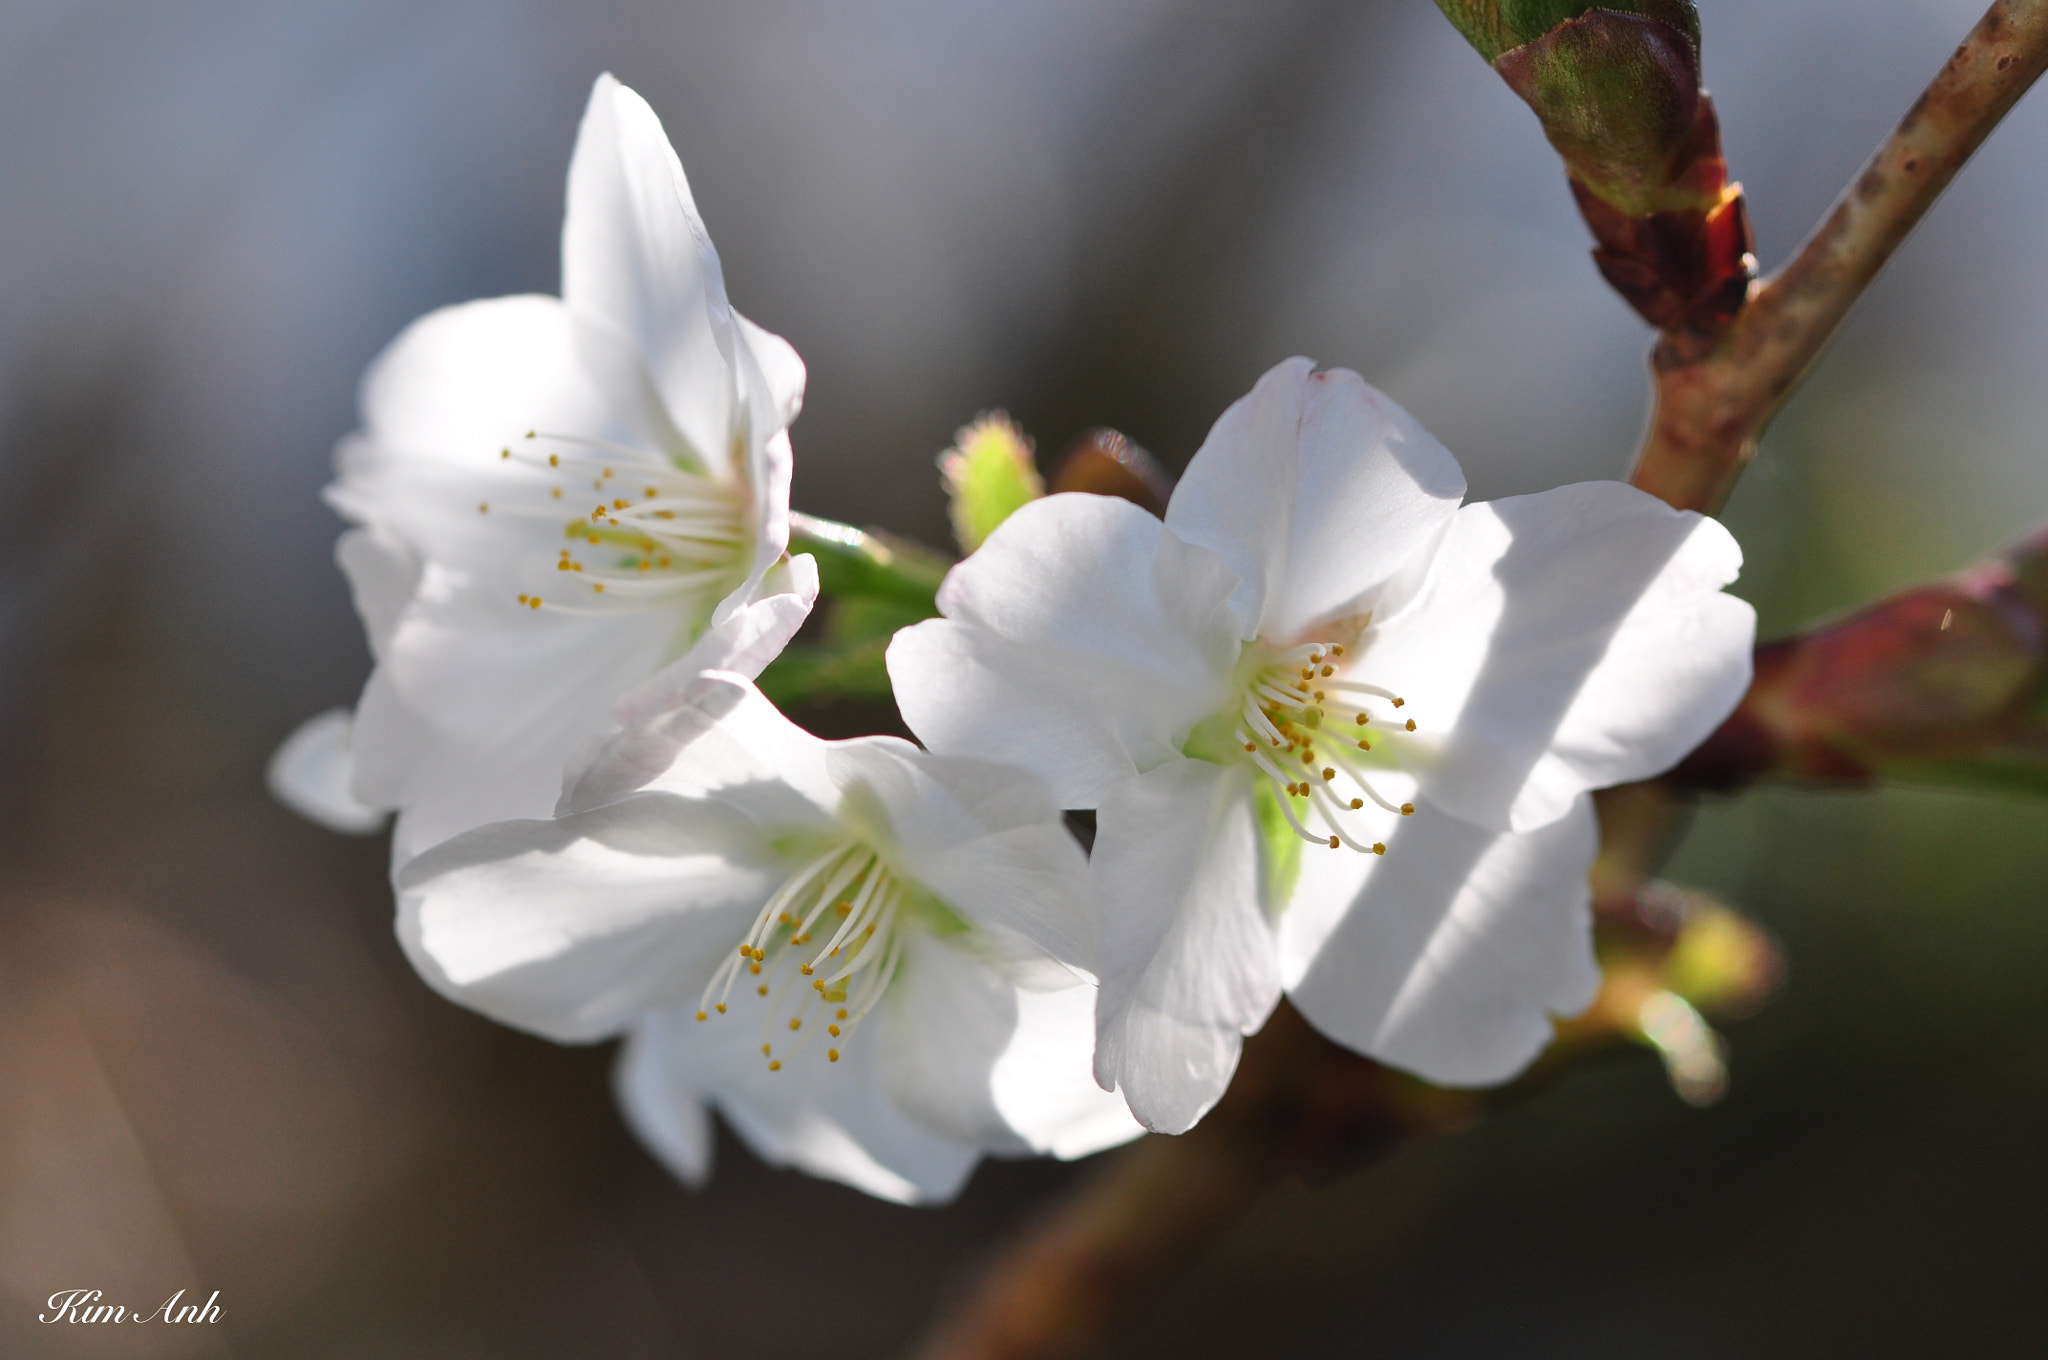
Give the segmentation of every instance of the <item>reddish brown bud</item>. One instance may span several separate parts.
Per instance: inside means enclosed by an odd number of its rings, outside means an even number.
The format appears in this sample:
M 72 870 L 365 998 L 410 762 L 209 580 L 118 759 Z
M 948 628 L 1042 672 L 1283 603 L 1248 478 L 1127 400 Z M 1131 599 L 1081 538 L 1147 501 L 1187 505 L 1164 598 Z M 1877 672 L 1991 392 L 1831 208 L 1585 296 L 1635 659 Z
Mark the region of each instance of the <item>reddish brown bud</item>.
M 1736 713 L 1670 776 L 1681 785 L 1727 791 L 1766 775 L 1860 784 L 1888 778 L 2048 791 L 2048 534 L 2003 559 L 1984 564 L 1956 580 L 1907 591 L 1818 630 L 1759 648 L 1754 682 Z

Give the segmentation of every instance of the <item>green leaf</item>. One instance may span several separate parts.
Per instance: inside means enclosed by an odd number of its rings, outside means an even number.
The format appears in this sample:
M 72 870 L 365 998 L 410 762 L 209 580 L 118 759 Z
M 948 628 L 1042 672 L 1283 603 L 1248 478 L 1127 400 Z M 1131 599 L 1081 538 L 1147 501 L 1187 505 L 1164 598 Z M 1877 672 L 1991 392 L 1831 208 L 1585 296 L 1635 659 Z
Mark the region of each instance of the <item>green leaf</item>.
M 1045 486 L 1035 466 L 1030 441 L 1004 414 L 997 412 L 985 414 L 957 432 L 955 446 L 939 456 L 938 464 L 949 499 L 952 526 L 963 552 L 973 553 L 1011 513 L 1045 494 Z

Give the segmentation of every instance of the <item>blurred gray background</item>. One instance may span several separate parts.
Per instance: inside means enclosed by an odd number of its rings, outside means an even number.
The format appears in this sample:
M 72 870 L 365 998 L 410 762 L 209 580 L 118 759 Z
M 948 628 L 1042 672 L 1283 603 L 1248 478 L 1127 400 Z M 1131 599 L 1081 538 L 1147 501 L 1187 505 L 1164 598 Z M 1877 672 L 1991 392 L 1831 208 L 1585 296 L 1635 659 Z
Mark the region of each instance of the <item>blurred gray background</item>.
M 0 0 L 0 1351 L 13 1358 L 219 1356 L 391 1360 L 888 1355 L 1015 1229 L 1087 1168 L 991 1163 L 953 1208 L 906 1211 L 760 1166 L 729 1140 L 707 1193 L 677 1188 L 629 1141 L 609 1107 L 604 1050 L 557 1050 L 456 1011 L 411 978 L 390 938 L 382 843 L 331 837 L 266 802 L 262 762 L 298 719 L 354 696 L 369 663 L 330 552 L 339 524 L 316 500 L 365 362 L 413 315 L 472 296 L 555 289 L 563 172 L 590 79 L 609 68 L 654 103 L 692 176 L 738 307 L 795 343 L 811 370 L 794 490 L 800 508 L 944 542 L 933 456 L 977 410 L 1006 408 L 1052 453 L 1085 424 L 1112 423 L 1178 467 L 1223 407 L 1289 353 L 1358 369 L 1409 407 L 1461 457 L 1478 498 L 1623 473 L 1644 413 L 1646 331 L 1597 281 L 1568 195 L 1533 121 L 1425 0 L 788 0 L 584 3 Z M 1113 1342 L 1115 1356 L 1907 1356 L 2048 1349 L 2048 808 L 1970 795 L 1773 793 L 1707 809 L 1672 875 L 1743 905 L 1787 941 L 1793 980 L 1772 1009 L 1733 1030 L 1733 1092 L 1706 1113 L 1680 1106 L 1649 1057 L 1617 1059 L 1480 1128 L 1331 1184 L 1286 1189 Z M 2035 93 L 1997 133 L 1867 298 L 1729 506 L 1767 633 L 1970 562 L 2048 515 L 2048 96 Z M 1707 71 L 1768 268 L 1781 262 L 1978 14 L 1977 0 L 1702 0 Z M 181 1333 L 37 1326 L 45 1297 L 78 1286 L 130 1302 L 221 1289 L 224 1323 Z

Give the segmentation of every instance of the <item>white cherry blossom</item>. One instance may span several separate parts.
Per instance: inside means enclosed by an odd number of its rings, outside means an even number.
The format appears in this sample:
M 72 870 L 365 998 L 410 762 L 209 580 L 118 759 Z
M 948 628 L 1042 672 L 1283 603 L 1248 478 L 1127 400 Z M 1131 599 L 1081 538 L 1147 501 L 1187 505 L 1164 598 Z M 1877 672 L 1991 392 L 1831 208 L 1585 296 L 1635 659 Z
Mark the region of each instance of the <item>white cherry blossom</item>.
M 1045 776 L 1063 806 L 1099 810 L 1093 872 L 1104 944 L 1096 1075 L 1155 1130 L 1189 1128 L 1225 1090 L 1242 1044 L 1287 988 L 1310 1021 L 1343 1044 L 1443 1083 L 1484 1084 L 1512 1076 L 1548 1041 L 1550 1015 L 1583 1009 L 1595 986 L 1585 874 L 1597 845 L 1587 791 L 1667 769 L 1730 711 L 1748 683 L 1753 611 L 1721 590 L 1739 570 L 1740 551 L 1722 526 L 1617 483 L 1588 483 L 1461 509 L 1464 481 L 1455 460 L 1408 415 L 1355 375 L 1295 359 L 1277 366 L 1222 416 L 1176 488 L 1163 524 L 1121 500 L 1058 494 L 1020 509 L 945 580 L 937 619 L 897 635 L 888 662 L 904 718 L 931 749 L 1015 761 Z
M 431 849 L 400 871 L 400 937 L 420 973 L 446 995 L 507 1023 L 568 1043 L 626 1033 L 616 1086 L 633 1127 L 681 1178 L 707 1173 L 710 1105 L 762 1156 L 902 1202 L 949 1199 L 983 1153 L 1083 1155 L 1140 1133 L 1123 1104 L 1092 1080 L 1094 931 L 1085 860 L 1040 781 L 1016 767 L 927 753 L 894 737 L 825 742 L 792 725 L 740 675 L 708 672 L 680 685 L 665 705 L 593 750 L 566 793 L 558 819 L 488 824 Z
M 338 547 L 377 662 L 353 719 L 353 797 L 370 807 L 399 809 L 395 861 L 462 829 L 502 818 L 545 815 L 559 793 L 565 761 L 613 724 L 613 704 L 672 665 L 687 674 L 712 666 L 756 674 L 800 624 L 817 592 L 810 558 L 786 559 L 791 454 L 786 429 L 800 405 L 805 371 L 792 349 L 729 308 L 716 254 L 656 115 L 638 95 L 604 75 L 592 90 L 570 165 L 563 239 L 563 297 L 514 296 L 449 307 L 415 321 L 370 367 L 361 390 L 361 431 L 343 442 L 328 499 L 354 525 Z M 333 804 L 309 792 L 299 806 Z

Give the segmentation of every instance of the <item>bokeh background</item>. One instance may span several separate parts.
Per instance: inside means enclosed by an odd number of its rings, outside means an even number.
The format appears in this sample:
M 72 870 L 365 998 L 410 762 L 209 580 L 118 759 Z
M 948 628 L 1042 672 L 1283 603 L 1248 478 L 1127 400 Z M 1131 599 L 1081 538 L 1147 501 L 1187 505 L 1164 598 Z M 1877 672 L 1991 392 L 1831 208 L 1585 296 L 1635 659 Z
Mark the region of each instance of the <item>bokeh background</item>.
M 8 1356 L 441 1360 L 888 1355 L 1085 1166 L 987 1164 L 954 1207 L 906 1210 L 761 1166 L 728 1138 L 710 1189 L 683 1191 L 634 1146 L 609 1106 L 606 1049 L 562 1050 L 486 1024 L 427 993 L 391 941 L 383 843 L 326 834 L 266 801 L 263 760 L 300 718 L 353 698 L 369 662 L 330 553 L 339 525 L 316 499 L 365 362 L 413 315 L 477 295 L 555 290 L 563 171 L 589 80 L 610 68 L 661 111 L 709 220 L 737 306 L 794 342 L 811 369 L 795 489 L 800 508 L 944 542 L 933 456 L 980 409 L 1006 408 L 1052 453 L 1085 424 L 1112 423 L 1178 467 L 1225 404 L 1291 352 L 1358 369 L 1406 404 L 1459 455 L 1480 498 L 1622 473 L 1643 417 L 1645 330 L 1598 282 L 1563 183 L 1529 116 L 1424 0 L 528 0 L 6 0 L 0 7 L 0 1352 Z M 1680 1105 L 1648 1055 L 1617 1058 L 1482 1126 L 1338 1181 L 1285 1188 L 1110 1343 L 1110 1356 L 1903 1356 L 2034 1353 L 2048 1345 L 2048 806 L 1949 792 L 1766 792 L 1706 809 L 1671 875 L 1745 907 L 1786 942 L 1792 980 L 1771 1009 L 1733 1029 L 1733 1090 L 1708 1112 Z M 1997 133 L 1863 303 L 1728 508 L 1767 634 L 1964 565 L 2048 516 L 2048 96 L 2036 92 Z M 1978 0 L 1702 0 L 1707 70 L 1768 267 L 1782 260 L 1978 14 Z M 45 1297 L 78 1286 L 133 1305 L 221 1290 L 220 1326 L 153 1330 L 38 1326 Z

